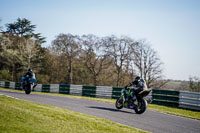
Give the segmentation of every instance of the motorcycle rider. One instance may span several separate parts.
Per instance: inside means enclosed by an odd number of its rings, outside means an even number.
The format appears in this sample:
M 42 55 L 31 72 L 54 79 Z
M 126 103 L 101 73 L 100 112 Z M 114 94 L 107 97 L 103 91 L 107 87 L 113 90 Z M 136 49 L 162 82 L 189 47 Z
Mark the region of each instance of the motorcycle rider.
M 30 78 L 33 83 L 34 84 L 33 89 L 36 87 L 37 83 L 36 84 L 37 81 L 35 75 L 36 74 L 32 71 L 33 70 L 29 68 L 25 75 L 22 77 L 22 84 L 24 89 L 24 81 L 29 79 Z
M 128 97 L 126 93 L 124 93 L 125 98 L 125 102 L 129 102 L 127 101 L 131 98 L 135 99 L 137 94 L 142 91 L 147 89 L 147 86 L 145 80 L 144 80 L 138 76 L 137 75 L 135 79 L 132 83 L 131 81 L 126 87 L 125 85 L 125 91 L 126 89 L 129 93 L 133 93 L 129 96 Z M 136 89 L 132 89 L 128 87 L 132 86 Z

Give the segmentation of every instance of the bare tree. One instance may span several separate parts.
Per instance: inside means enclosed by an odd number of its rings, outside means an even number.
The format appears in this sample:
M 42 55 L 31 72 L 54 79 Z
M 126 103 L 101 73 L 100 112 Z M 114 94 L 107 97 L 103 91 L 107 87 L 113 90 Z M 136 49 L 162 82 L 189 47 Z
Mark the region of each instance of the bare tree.
M 121 84 L 120 82 L 122 77 L 121 72 L 122 74 L 123 68 L 125 65 L 126 61 L 130 59 L 131 49 L 131 45 L 135 44 L 134 43 L 132 39 L 127 37 L 123 36 L 120 38 L 114 37 L 116 36 L 110 36 L 112 37 L 108 37 L 104 38 L 104 42 L 107 47 L 107 49 L 106 49 L 108 54 L 113 60 L 113 61 L 115 68 L 115 73 L 117 74 L 116 85 L 116 86 L 120 86 Z
M 110 62 L 107 60 L 108 56 L 105 52 L 105 48 L 103 44 L 101 39 L 93 35 L 84 35 L 82 38 L 84 57 L 84 61 L 85 65 L 89 71 L 92 75 L 93 81 L 93 85 L 97 85 L 99 75 L 100 75 L 103 70 L 109 67 Z
M 148 45 L 143 41 L 139 42 L 138 42 L 136 46 L 135 44 L 133 48 L 132 46 L 133 55 L 132 53 L 132 60 L 136 68 L 138 75 L 140 75 L 140 77 L 144 78 L 144 79 L 147 83 L 147 85 L 150 89 L 153 86 L 155 81 L 162 78 L 162 64 L 163 64 L 160 60 L 156 52 Z M 159 85 L 161 86 L 165 85 L 163 84 Z
M 67 60 L 68 67 L 67 65 L 68 72 L 68 76 L 67 83 L 71 84 L 72 82 L 73 84 L 73 74 L 72 76 L 73 72 L 72 73 L 73 69 L 72 65 L 75 59 L 78 55 L 80 50 L 79 39 L 79 38 L 80 37 L 69 34 L 60 34 L 60 36 L 59 34 L 55 40 L 54 40 L 52 44 L 60 53 L 60 54 L 64 54 L 66 56 Z
M 68 63 L 67 58 L 64 54 L 57 50 L 57 48 L 52 46 L 49 46 L 48 48 L 48 52 L 46 54 L 46 61 L 45 66 L 46 64 L 48 69 L 49 67 L 48 74 L 50 77 L 50 82 L 55 83 L 65 83 L 67 78 L 68 68 Z
M 38 56 L 40 52 L 41 48 L 40 50 L 40 46 L 39 48 L 38 45 L 37 45 L 35 40 L 31 40 L 27 39 L 25 41 L 25 45 L 22 46 L 24 46 L 23 49 L 20 49 L 24 51 L 23 55 L 25 59 L 23 63 L 24 65 L 27 69 L 29 68 L 33 68 L 35 67 L 33 63 L 34 63 L 34 60 L 38 60 Z
M 191 91 L 196 92 L 200 92 L 200 79 L 198 77 L 194 76 L 195 77 L 189 77 L 189 87 Z

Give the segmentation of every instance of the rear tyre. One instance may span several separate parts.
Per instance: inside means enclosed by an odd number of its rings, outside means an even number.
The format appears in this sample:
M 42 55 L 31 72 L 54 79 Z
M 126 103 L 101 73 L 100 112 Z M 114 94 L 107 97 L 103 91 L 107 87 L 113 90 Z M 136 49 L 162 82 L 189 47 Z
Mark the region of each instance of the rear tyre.
M 31 84 L 27 84 L 25 87 L 25 92 L 26 94 L 30 94 L 31 92 Z
M 122 109 L 123 107 L 123 100 L 120 96 L 116 101 L 115 105 L 117 109 Z
M 138 114 L 141 114 L 145 112 L 147 107 L 147 101 L 146 100 L 142 98 L 140 101 L 139 103 L 138 101 L 138 107 L 135 108 L 135 112 Z

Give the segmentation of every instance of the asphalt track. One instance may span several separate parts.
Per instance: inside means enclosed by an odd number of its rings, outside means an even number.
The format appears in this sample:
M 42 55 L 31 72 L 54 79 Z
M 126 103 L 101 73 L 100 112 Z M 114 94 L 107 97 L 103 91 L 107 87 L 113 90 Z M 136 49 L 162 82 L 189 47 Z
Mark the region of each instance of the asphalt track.
M 115 108 L 114 104 L 112 104 L 101 102 L 83 99 L 72 98 L 57 96 L 43 95 L 33 94 L 27 95 L 23 93 L 15 92 L 10 92 L 2 90 L 0 90 L 0 94 L 2 94 L 25 100 L 43 104 L 47 104 L 59 107 L 64 108 L 78 112 L 84 113 L 93 116 L 106 119 L 122 124 L 141 129 L 147 131 L 155 133 L 200 133 L 200 121 L 176 116 L 157 112 L 148 110 L 144 113 L 140 115 L 136 114 L 133 110 L 127 109 L 123 109 L 119 110 L 115 109 Z

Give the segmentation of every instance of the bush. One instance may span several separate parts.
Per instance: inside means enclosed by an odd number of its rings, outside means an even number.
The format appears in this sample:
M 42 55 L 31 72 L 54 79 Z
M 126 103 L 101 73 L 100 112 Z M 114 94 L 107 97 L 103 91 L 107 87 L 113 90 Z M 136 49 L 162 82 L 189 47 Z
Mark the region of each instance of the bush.
M 0 80 L 7 81 L 11 81 L 11 75 L 9 71 L 9 70 L 2 69 L 4 70 L 0 70 Z

